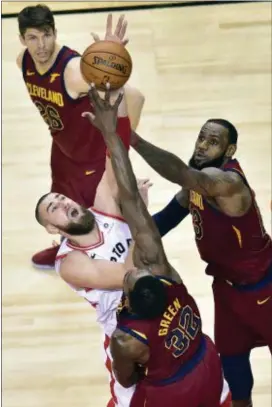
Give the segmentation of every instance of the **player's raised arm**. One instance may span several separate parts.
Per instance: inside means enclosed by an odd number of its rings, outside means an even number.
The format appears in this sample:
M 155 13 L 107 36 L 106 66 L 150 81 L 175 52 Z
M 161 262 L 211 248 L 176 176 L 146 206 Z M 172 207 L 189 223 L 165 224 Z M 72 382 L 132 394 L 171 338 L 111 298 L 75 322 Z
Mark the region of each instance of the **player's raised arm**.
M 92 98 L 95 114 L 89 116 L 95 126 L 99 128 L 103 134 L 106 144 L 111 155 L 112 164 L 118 185 L 123 214 L 130 227 L 133 238 L 135 242 L 134 261 L 136 267 L 144 267 L 156 265 L 156 273 L 163 275 L 169 275 L 172 271 L 166 258 L 162 244 L 160 235 L 138 191 L 136 179 L 126 150 L 122 142 L 115 132 L 118 108 L 121 111 L 126 108 L 121 93 L 113 106 L 110 102 L 110 92 L 106 91 L 105 100 L 101 98 L 93 86 L 90 91 L 90 97 Z
M 77 97 L 81 94 L 86 94 L 89 89 L 89 85 L 83 77 L 81 72 L 80 65 L 80 57 L 71 59 L 67 65 L 64 75 L 65 83 L 67 89 L 71 95 Z M 108 41 L 119 43 L 123 44 L 124 46 L 128 43 L 128 39 L 124 39 L 126 33 L 127 25 L 127 21 L 124 15 L 121 15 L 118 20 L 115 28 L 113 32 L 113 21 L 112 14 L 109 14 L 107 18 L 105 34 L 103 40 Z M 100 41 L 99 35 L 95 33 L 91 33 L 92 36 L 95 42 Z
M 218 168 L 210 167 L 200 171 L 190 167 L 174 154 L 158 147 L 140 137 L 138 134 L 133 131 L 132 134 L 132 146 L 145 160 L 151 167 L 163 177 L 171 182 L 175 183 L 187 189 L 191 189 L 205 196 L 230 196 L 240 191 L 244 188 L 244 184 L 241 178 L 238 174 L 231 172 L 225 172 Z
M 77 98 L 87 93 L 89 89 L 89 85 L 84 78 L 81 72 L 80 63 L 81 65 L 81 57 L 75 57 L 70 60 L 67 65 L 64 72 L 64 80 L 67 92 L 73 98 Z M 144 96 L 140 90 L 127 84 L 126 84 L 124 89 L 125 93 L 125 99 L 127 104 L 128 114 L 132 129 L 137 129 L 145 99 Z M 107 16 L 106 31 L 103 40 L 119 43 L 125 46 L 129 40 L 125 37 L 127 28 L 127 21 L 124 15 L 120 15 L 114 30 L 113 27 L 113 22 L 112 13 Z M 96 33 L 92 33 L 95 42 L 100 41 L 99 37 Z

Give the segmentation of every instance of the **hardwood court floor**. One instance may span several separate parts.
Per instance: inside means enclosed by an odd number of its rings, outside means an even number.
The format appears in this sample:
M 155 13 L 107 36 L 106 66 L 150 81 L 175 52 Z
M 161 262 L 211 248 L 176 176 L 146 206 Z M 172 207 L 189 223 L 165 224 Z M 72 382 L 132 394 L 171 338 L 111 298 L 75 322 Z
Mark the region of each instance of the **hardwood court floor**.
M 102 362 L 101 333 L 95 322 L 95 313 L 89 305 L 78 297 L 53 273 L 37 272 L 31 268 L 30 259 L 33 253 L 51 244 L 51 238 L 35 221 L 33 211 L 37 198 L 49 189 L 49 158 L 50 138 L 46 127 L 29 99 L 20 73 L 14 62 L 20 48 L 16 19 L 3 20 L 3 136 L 3 374 L 3 407 L 104 407 L 109 397 L 106 373 Z M 199 128 L 209 117 L 224 117 L 234 122 L 240 133 L 238 155 L 251 183 L 255 189 L 267 229 L 271 231 L 271 40 L 270 3 L 219 6 L 127 12 L 130 41 L 129 49 L 135 63 L 131 82 L 142 90 L 147 98 L 139 129 L 140 134 L 157 144 L 178 154 L 186 160 L 190 157 Z M 197 299 L 204 321 L 204 331 L 213 335 L 213 311 L 210 279 L 204 275 L 204 265 L 200 260 L 195 247 L 190 219 L 164 239 L 167 253 L 173 264 L 180 272 L 189 289 Z M 102 14 L 56 16 L 59 41 L 82 52 L 89 43 L 91 30 L 103 33 L 106 15 Z M 271 363 L 267 348 L 253 351 L 252 357 L 255 380 L 254 397 L 255 407 L 269 407 L 271 403 Z M 158 210 L 171 199 L 177 188 L 154 173 L 135 152 L 131 152 L 133 163 L 137 175 L 150 176 L 155 183 L 149 195 L 151 212 Z

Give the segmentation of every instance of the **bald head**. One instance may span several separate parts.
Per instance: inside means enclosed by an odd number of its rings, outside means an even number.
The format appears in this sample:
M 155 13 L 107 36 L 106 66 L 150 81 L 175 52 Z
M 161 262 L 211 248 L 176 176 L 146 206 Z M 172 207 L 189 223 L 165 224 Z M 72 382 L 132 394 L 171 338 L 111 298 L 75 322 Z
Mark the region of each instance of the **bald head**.
M 126 273 L 124 280 L 124 291 L 127 296 L 129 307 L 132 312 L 144 319 L 151 319 L 159 317 L 165 311 L 167 304 L 167 295 L 164 283 L 158 278 L 153 275 L 150 271 L 142 269 L 132 269 Z

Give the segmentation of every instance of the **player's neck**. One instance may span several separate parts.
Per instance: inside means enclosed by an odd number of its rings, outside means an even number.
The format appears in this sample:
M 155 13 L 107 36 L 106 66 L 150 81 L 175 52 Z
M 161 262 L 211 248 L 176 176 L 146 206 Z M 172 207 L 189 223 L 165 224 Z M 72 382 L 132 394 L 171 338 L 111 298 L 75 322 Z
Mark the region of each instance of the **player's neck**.
M 75 236 L 68 236 L 68 239 L 70 243 L 74 246 L 83 247 L 87 247 L 85 248 L 92 246 L 96 244 L 100 241 L 101 237 L 97 224 L 95 222 L 95 225 L 92 231 L 85 235 Z
M 55 62 L 61 48 L 62 47 L 58 44 L 56 44 L 55 49 L 52 55 L 49 60 L 45 63 L 40 63 L 36 61 L 34 61 L 37 71 L 42 75 L 48 71 L 53 65 Z
M 226 157 L 223 162 L 220 168 L 224 168 L 227 163 L 233 158 L 230 157 Z

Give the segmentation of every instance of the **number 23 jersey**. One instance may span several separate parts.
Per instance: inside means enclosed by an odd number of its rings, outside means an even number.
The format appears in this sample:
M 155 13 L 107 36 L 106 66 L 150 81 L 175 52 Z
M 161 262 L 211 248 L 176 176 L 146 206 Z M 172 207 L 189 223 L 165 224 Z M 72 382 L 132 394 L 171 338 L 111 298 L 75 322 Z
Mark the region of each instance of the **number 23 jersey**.
M 127 255 L 129 246 L 131 242 L 131 234 L 128 226 L 122 218 L 115 217 L 99 212 L 92 208 L 91 210 L 94 215 L 99 232 L 99 238 L 97 242 L 91 246 L 87 247 L 83 247 L 73 246 L 68 239 L 64 239 L 57 254 L 55 266 L 57 273 L 59 273 L 61 261 L 70 251 L 77 250 L 82 252 L 95 261 L 104 260 L 115 262 L 124 263 Z M 96 310 L 97 316 L 97 320 L 101 325 L 105 333 L 110 337 L 116 326 L 116 310 L 121 300 L 122 294 L 122 290 L 109 290 L 85 288 L 83 287 L 79 288 L 69 284 L 72 289 L 80 296 L 86 299 Z
M 189 207 L 192 217 L 195 234 L 196 243 L 202 259 L 209 264 L 206 269 L 207 274 L 226 279 L 239 284 L 249 284 L 260 280 L 265 275 L 272 260 L 272 242 L 270 236 L 266 233 L 260 213 L 255 199 L 255 195 L 248 184 L 244 174 L 237 160 L 229 160 L 222 169 L 225 171 L 231 171 L 237 173 L 248 187 L 251 192 L 252 198 L 252 203 L 247 213 L 239 217 L 232 217 L 226 215 L 211 205 L 207 198 L 191 190 L 190 193 L 190 203 Z

